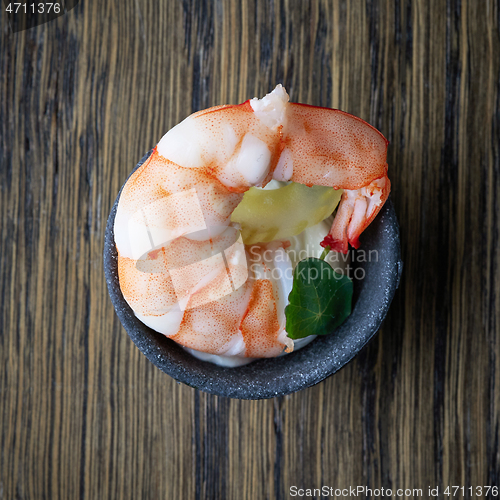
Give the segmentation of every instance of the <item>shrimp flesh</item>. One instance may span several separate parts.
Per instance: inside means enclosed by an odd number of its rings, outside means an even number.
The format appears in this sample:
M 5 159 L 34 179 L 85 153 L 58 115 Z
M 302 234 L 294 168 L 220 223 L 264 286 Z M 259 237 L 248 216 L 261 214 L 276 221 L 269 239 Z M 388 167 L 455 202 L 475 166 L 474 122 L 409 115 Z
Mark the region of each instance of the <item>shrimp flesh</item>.
M 320 244 L 345 253 L 349 244 L 358 248 L 360 235 L 375 217 L 388 197 L 390 189 L 386 161 L 387 141 L 378 131 L 360 119 L 341 111 L 288 102 L 288 93 L 279 85 L 263 99 L 253 99 L 239 105 L 218 106 L 194 113 L 169 131 L 160 141 L 147 161 L 134 172 L 124 186 L 119 200 L 114 227 L 114 233 L 118 256 L 118 274 L 122 293 L 137 317 L 147 325 L 187 348 L 211 354 L 252 358 L 273 357 L 293 348 L 293 342 L 286 336 L 284 311 L 291 286 L 290 278 L 276 278 L 273 270 L 291 269 L 291 263 L 285 252 L 285 241 L 250 247 L 244 246 L 237 223 L 230 223 L 232 213 L 250 186 L 264 187 L 272 179 L 333 187 L 344 191 L 330 231 Z M 250 250 L 253 256 L 266 254 L 269 258 L 249 267 Z

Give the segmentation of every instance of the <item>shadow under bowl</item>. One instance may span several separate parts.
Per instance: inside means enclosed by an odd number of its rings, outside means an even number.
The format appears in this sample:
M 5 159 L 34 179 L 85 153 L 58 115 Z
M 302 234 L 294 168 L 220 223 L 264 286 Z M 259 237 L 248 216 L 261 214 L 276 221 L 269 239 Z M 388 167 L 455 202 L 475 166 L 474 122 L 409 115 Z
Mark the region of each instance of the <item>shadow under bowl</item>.
M 208 393 L 226 397 L 242 399 L 263 399 L 289 394 L 317 384 L 340 369 L 352 359 L 378 331 L 387 313 L 399 283 L 402 267 L 399 228 L 394 208 L 389 198 L 376 218 L 362 234 L 360 250 L 353 252 L 352 273 L 354 277 L 353 313 L 333 334 L 318 337 L 312 342 L 298 351 L 276 358 L 261 359 L 243 366 L 231 368 L 222 367 L 195 358 L 173 341 L 143 324 L 134 314 L 122 295 L 118 280 L 117 259 L 113 228 L 120 191 L 108 219 L 105 236 L 104 259 L 105 275 L 110 296 L 118 317 L 130 337 L 142 353 L 156 366 L 176 380 Z M 150 156 L 151 150 L 139 163 L 131 174 Z

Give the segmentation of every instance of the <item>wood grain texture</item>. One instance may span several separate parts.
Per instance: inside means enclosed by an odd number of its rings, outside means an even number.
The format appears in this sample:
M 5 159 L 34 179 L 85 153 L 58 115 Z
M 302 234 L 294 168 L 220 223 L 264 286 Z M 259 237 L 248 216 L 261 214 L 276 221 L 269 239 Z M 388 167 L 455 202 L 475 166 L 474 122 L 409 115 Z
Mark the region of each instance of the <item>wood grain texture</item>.
M 40 27 L 12 35 L 3 12 L 0 16 L 0 295 L 0 499 L 138 498 L 251 499 L 289 498 L 291 485 L 306 488 L 362 486 L 392 488 L 423 488 L 425 499 L 428 486 L 500 484 L 500 5 L 494 0 L 205 1 L 84 0 L 68 14 Z M 168 129 L 193 111 L 217 104 L 236 103 L 267 92 L 281 81 L 295 101 L 340 108 L 370 122 L 388 136 L 392 198 L 401 223 L 404 270 L 402 283 L 381 332 L 353 362 L 318 386 L 275 400 L 251 402 L 214 397 L 180 385 L 156 369 L 136 349 L 117 320 L 107 293 L 102 266 L 105 221 L 116 195 L 128 172 Z

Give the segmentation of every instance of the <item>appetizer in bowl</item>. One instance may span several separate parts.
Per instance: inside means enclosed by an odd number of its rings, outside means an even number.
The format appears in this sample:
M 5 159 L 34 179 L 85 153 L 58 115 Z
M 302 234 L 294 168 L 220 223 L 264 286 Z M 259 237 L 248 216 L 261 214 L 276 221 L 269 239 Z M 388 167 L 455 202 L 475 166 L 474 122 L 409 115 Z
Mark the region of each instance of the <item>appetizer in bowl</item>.
M 399 278 L 399 234 L 392 206 L 386 203 L 390 189 L 386 161 L 387 141 L 378 131 L 360 119 L 336 110 L 291 103 L 280 85 L 270 95 L 235 106 L 220 106 L 195 113 L 169 131 L 133 172 L 124 185 L 107 223 L 105 266 L 109 290 L 120 319 L 136 343 L 153 362 L 175 378 L 207 391 L 234 397 L 267 398 L 314 384 L 336 370 L 331 366 L 317 379 L 321 360 L 308 374 L 302 373 L 302 386 L 291 389 L 267 384 L 267 389 L 255 389 L 257 381 L 242 375 L 268 362 L 278 368 L 306 355 L 324 336 L 334 331 L 338 340 L 358 308 L 360 286 L 354 296 L 355 305 L 351 317 L 353 284 L 347 272 L 349 247 L 359 248 L 361 235 L 381 210 L 391 230 L 390 241 L 385 243 L 392 271 L 386 288 L 392 295 Z M 365 268 L 373 264 L 385 265 L 376 249 L 367 248 L 363 239 L 363 251 L 376 251 L 377 261 L 351 265 L 352 273 L 361 268 L 364 286 L 368 278 Z M 231 382 L 226 390 L 214 389 L 217 381 L 205 379 L 212 372 L 227 374 Z M 296 351 L 317 335 L 322 336 L 300 352 Z M 169 338 L 167 344 L 153 330 Z

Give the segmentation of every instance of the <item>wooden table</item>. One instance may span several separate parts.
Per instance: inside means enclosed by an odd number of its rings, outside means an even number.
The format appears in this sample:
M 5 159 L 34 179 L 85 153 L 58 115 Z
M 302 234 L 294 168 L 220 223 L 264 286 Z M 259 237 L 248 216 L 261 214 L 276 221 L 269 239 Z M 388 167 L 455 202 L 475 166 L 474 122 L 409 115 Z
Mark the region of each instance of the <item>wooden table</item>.
M 12 35 L 4 11 L 0 17 L 0 202 L 1 206 L 0 287 L 2 302 L 0 344 L 0 499 L 159 499 L 279 499 L 292 497 L 295 488 L 350 487 L 421 489 L 427 499 L 429 487 L 440 487 L 439 498 L 447 485 L 465 486 L 465 498 L 471 498 L 469 487 L 500 485 L 500 4 L 493 0 L 205 1 L 83 0 L 70 13 L 38 27 Z M 263 95 L 281 81 L 294 101 L 339 108 L 363 118 L 381 130 L 391 142 L 388 157 L 394 202 L 402 228 L 403 280 L 381 331 L 353 362 L 318 386 L 285 397 L 255 402 L 218 398 L 180 385 L 154 367 L 133 345 L 116 317 L 106 289 L 102 261 L 105 221 L 120 186 L 139 158 L 172 126 L 195 110 Z

